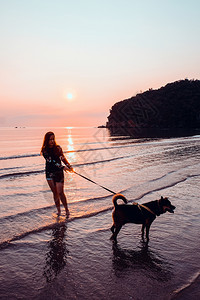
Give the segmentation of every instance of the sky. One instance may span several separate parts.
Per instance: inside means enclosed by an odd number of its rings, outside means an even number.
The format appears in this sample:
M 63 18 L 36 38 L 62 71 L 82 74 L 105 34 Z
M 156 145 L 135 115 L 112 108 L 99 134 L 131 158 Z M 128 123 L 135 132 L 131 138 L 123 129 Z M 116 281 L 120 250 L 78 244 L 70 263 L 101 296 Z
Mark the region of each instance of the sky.
M 106 123 L 109 112 L 114 103 L 131 97 L 150 88 L 157 89 L 171 82 L 183 79 L 200 79 L 200 0 L 65 0 L 0 0 L 0 99 L 1 103 L 0 118 L 0 126 L 98 126 Z

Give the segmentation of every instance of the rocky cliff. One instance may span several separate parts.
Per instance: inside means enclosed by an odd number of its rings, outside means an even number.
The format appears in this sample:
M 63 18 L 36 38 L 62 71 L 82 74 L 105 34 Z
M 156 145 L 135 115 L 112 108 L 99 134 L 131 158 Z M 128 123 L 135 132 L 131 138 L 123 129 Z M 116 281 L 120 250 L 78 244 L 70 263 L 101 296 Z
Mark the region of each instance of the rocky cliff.
M 167 85 L 156 90 L 151 89 L 128 99 L 116 103 L 112 106 L 106 127 L 109 128 L 112 133 L 119 132 L 130 134 L 131 132 L 139 135 L 143 132 L 148 132 L 169 131 L 191 130 L 200 128 L 200 80 L 190 80 L 186 79 L 167 84 Z

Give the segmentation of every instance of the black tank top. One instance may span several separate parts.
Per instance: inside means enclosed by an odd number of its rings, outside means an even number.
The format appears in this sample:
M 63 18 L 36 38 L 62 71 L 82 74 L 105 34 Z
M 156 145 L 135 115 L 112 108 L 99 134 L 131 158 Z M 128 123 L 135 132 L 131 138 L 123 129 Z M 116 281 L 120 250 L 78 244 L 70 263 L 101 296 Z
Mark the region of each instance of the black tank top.
M 63 166 L 62 165 L 60 157 L 63 155 L 62 148 L 59 146 L 55 146 L 57 147 L 50 148 L 43 153 L 43 155 L 46 161 L 46 169 L 45 167 L 46 172 L 50 172 L 53 173 L 59 171 L 60 171 L 65 167 Z

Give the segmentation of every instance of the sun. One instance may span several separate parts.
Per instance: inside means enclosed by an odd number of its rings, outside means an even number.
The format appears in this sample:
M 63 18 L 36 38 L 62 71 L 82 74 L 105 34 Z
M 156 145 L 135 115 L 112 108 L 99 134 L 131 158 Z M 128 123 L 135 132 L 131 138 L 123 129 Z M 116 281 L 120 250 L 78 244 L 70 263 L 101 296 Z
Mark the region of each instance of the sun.
M 69 100 L 73 100 L 74 97 L 72 93 L 68 92 L 66 95 L 66 98 Z
M 62 98 L 65 99 L 66 102 L 74 102 L 76 100 L 77 96 L 76 90 L 73 89 L 73 88 L 67 87 L 69 88 L 64 88 L 62 92 Z

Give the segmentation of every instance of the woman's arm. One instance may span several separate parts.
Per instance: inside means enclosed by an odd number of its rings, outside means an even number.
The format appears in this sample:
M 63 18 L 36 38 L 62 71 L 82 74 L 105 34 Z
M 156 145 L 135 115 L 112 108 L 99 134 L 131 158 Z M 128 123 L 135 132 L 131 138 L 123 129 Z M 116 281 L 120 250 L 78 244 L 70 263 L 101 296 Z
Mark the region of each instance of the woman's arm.
M 66 158 L 63 152 L 61 146 L 60 149 L 60 157 L 61 161 L 65 164 L 66 167 L 64 167 L 65 172 L 66 170 L 71 171 L 73 171 L 73 169 L 71 165 Z

